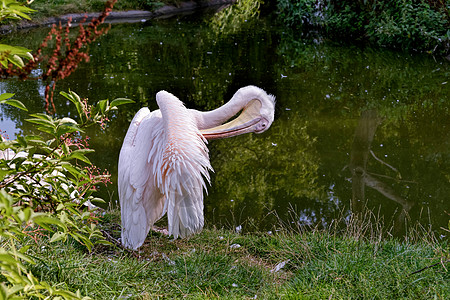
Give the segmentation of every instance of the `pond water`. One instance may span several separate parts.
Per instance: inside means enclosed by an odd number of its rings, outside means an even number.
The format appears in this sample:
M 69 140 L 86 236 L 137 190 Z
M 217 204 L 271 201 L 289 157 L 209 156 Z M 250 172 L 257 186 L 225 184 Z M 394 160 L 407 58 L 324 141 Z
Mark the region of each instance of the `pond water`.
M 89 46 L 90 62 L 81 64 L 76 72 L 57 84 L 56 92 L 72 90 L 92 101 L 122 97 L 133 99 L 137 103 L 123 108 L 114 115 L 106 130 L 89 130 L 90 144 L 97 152 L 90 157 L 95 164 L 111 171 L 113 184 L 101 190 L 102 197 L 117 204 L 117 160 L 122 141 L 131 119 L 140 107 L 147 106 L 156 110 L 155 93 L 163 88 L 175 94 L 190 108 L 208 110 L 218 107 L 231 97 L 238 88 L 251 84 L 259 86 L 277 97 L 275 121 L 270 129 L 261 135 L 245 135 L 230 139 L 213 141 L 209 144 L 211 163 L 215 170 L 205 203 L 206 224 L 233 227 L 242 226 L 243 230 L 272 230 L 277 221 L 273 211 L 283 220 L 304 225 L 329 225 L 334 218 L 361 211 L 367 206 L 394 228 L 393 233 L 401 236 L 407 229 L 407 225 L 418 220 L 425 226 L 437 230 L 448 226 L 450 207 L 450 62 L 424 54 L 407 54 L 381 49 L 332 44 L 317 36 L 301 34 L 277 27 L 267 19 L 247 20 L 231 28 L 221 27 L 211 21 L 211 16 L 180 16 L 175 18 L 156 20 L 132 24 L 113 24 L 108 34 Z M 12 79 L 0 82 L 0 92 L 11 92 L 34 112 L 43 111 L 44 83 L 39 80 L 22 81 Z M 23 120 L 27 117 L 15 108 L 2 106 L 0 128 L 12 137 L 33 132 L 33 127 Z M 40 28 L 3 37 L 2 42 L 35 49 L 50 29 Z M 74 115 L 75 109 L 58 95 L 55 102 L 58 115 Z

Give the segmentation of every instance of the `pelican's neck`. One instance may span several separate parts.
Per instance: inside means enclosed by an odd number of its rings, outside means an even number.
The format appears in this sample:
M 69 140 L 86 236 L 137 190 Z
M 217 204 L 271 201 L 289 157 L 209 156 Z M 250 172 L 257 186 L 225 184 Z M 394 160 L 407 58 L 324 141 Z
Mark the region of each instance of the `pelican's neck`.
M 229 101 L 222 106 L 214 110 L 205 112 L 195 111 L 197 121 L 197 125 L 200 130 L 214 127 L 222 124 L 234 116 L 242 110 L 251 100 L 256 99 L 260 100 L 262 103 L 262 98 L 265 93 L 262 89 L 254 86 L 249 86 L 241 88 L 237 91 Z

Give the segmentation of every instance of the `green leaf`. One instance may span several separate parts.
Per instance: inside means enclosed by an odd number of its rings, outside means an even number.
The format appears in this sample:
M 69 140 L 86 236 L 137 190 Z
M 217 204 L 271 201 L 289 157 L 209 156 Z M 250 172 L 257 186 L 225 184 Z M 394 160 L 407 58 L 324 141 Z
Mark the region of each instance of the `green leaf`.
M 84 105 L 80 97 L 75 93 L 71 91 L 68 93 L 61 91 L 60 94 L 72 102 L 76 106 L 77 110 L 78 113 L 81 119 L 83 119 L 84 111 Z
M 20 266 L 20 262 L 17 260 L 11 255 L 7 253 L 3 252 L 4 253 L 0 253 L 0 261 L 5 262 L 12 264 L 19 264 Z
M 55 232 L 52 236 L 50 240 L 50 242 L 53 242 L 61 240 L 65 240 L 67 236 L 67 234 L 63 232 Z
M 19 10 L 13 10 L 14 13 L 19 16 L 25 19 L 30 20 L 32 19 L 28 16 L 28 15 L 24 13 Z
M 90 202 L 95 205 L 100 204 L 106 204 L 106 203 L 104 199 L 95 197 L 96 198 L 91 199 Z
M 19 145 L 25 148 L 27 147 L 27 143 L 26 139 L 22 136 L 18 136 L 17 139 L 17 143 L 18 141 Z
M 73 119 L 68 117 L 64 117 L 64 118 L 58 120 L 58 123 L 61 124 L 73 124 L 77 125 L 78 123 L 74 120 Z
M 46 225 L 55 225 L 66 230 L 67 228 L 65 224 L 59 220 L 55 218 L 45 215 L 41 215 L 33 218 L 33 221 L 37 224 L 49 230 L 51 230 L 51 228 Z
M 25 222 L 29 221 L 31 216 L 33 213 L 33 212 L 30 207 L 26 207 L 21 210 L 19 210 L 18 215 L 21 220 L 21 221 Z
M 19 251 L 19 252 L 23 254 L 27 253 L 27 252 L 31 247 L 32 249 L 32 245 L 28 244 L 30 245 L 26 245 L 20 248 Z
M 89 164 L 92 164 L 89 159 L 84 155 L 87 153 L 94 152 L 94 150 L 90 149 L 77 149 L 79 150 L 75 150 L 65 157 L 66 160 L 77 159 Z
M 56 136 L 61 136 L 67 133 L 82 131 L 82 129 L 77 126 L 79 125 L 71 123 L 66 123 L 58 126 L 56 130 Z
M 56 129 L 56 125 L 52 122 L 46 121 L 47 120 L 37 119 L 24 119 L 28 122 L 38 125 L 43 125 L 45 127 L 52 128 Z
M 135 101 L 125 98 L 116 98 L 118 99 L 114 99 L 110 104 L 110 107 L 116 107 L 120 105 L 135 103 Z
M 31 119 L 26 119 L 26 121 L 34 124 L 41 125 L 36 128 L 39 130 L 48 133 L 56 137 L 60 137 L 56 135 L 56 124 L 54 120 L 50 117 L 44 114 L 31 114 L 30 116 L 35 118 Z
M 15 1 L 7 0 L 2 0 L 2 6 L 1 15 L 2 19 L 4 18 L 17 19 L 24 18 L 29 20 L 31 18 L 26 14 L 36 11 L 20 3 Z
M 34 58 L 31 54 L 28 49 L 21 47 L 13 46 L 2 44 L 0 44 L 0 63 L 4 68 L 8 68 L 9 61 L 20 68 L 24 66 L 23 58 L 34 60 Z M 20 11 L 13 10 L 3 7 L 0 14 L 0 20 L 5 14 L 5 9 L 7 12 L 6 14 L 11 14 L 6 17 L 12 17 L 19 18 L 16 16 L 21 15 Z M 1 1 L 4 2 L 5 0 Z
M 70 235 L 77 241 L 82 244 L 87 248 L 89 252 L 91 252 L 93 244 L 92 243 L 85 235 L 75 232 L 70 233 Z
M 42 125 L 35 128 L 38 129 L 40 131 L 47 133 L 56 137 L 59 137 L 57 136 L 56 135 L 56 126 L 44 124 L 39 124 L 40 122 L 34 119 L 33 120 L 29 119 L 26 119 L 26 121 L 39 125 Z
M 6 100 L 13 97 L 15 95 L 11 93 L 2 93 L 4 94 L 0 94 L 0 101 Z
M 29 111 L 28 110 L 25 105 L 21 102 L 17 100 L 11 99 L 7 100 L 0 100 L 0 103 L 3 104 L 7 104 L 14 107 L 18 108 L 25 111 Z M 6 94 L 2 94 L 2 96 L 4 95 Z M 13 95 L 12 93 L 11 95 Z
M 13 46 L 5 44 L 0 44 L 0 52 L 7 52 L 13 54 L 22 56 L 26 56 L 28 55 L 30 50 L 23 47 L 17 46 Z
M 43 113 L 37 113 L 35 114 L 31 114 L 30 116 L 35 118 L 48 121 L 54 123 L 54 122 L 53 118 Z
M 17 157 L 13 159 L 12 162 L 15 166 L 16 171 L 18 171 L 20 167 L 26 159 L 25 157 Z
M 46 143 L 39 137 L 35 137 L 27 136 L 25 137 L 29 145 L 38 146 L 46 146 Z
M 32 264 L 34 264 L 34 263 L 33 259 L 29 256 L 19 251 L 20 252 L 15 252 L 13 253 L 9 252 L 15 257 L 13 258 L 18 258 L 22 259 L 22 260 Z
M 0 169 L 0 181 L 1 181 L 8 175 L 14 172 L 13 170 L 8 170 Z
M 63 143 L 61 147 L 62 151 L 63 151 L 64 155 L 68 155 L 70 150 L 68 145 L 65 143 Z
M 17 55 L 10 55 L 9 57 L 8 55 L 8 60 L 12 63 L 20 68 L 24 67 L 25 64 L 24 63 L 22 59 Z
M 66 170 L 76 178 L 77 178 L 82 175 L 79 169 L 71 165 L 70 163 L 66 162 L 66 163 L 62 165 L 62 168 Z
M 108 100 L 102 100 L 98 102 L 97 107 L 102 115 L 105 114 L 107 106 L 108 106 Z

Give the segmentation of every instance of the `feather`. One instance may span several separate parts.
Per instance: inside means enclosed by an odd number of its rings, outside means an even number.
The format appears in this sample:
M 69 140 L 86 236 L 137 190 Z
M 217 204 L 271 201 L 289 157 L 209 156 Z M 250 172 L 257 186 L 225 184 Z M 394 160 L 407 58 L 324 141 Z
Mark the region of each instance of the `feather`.
M 159 144 L 155 142 L 163 134 L 161 117 L 158 112 L 150 112 L 147 108 L 143 108 L 135 116 L 125 137 L 123 145 L 119 155 L 118 182 L 119 196 L 121 209 L 122 229 L 122 242 L 127 248 L 136 249 L 142 245 L 152 225 L 163 215 L 164 197 L 156 186 L 151 172 L 152 167 L 148 160 L 149 153 L 153 151 L 153 147 Z M 159 133 L 155 135 L 149 135 L 149 128 L 155 129 L 160 128 Z
M 157 94 L 157 100 L 164 122 L 164 127 L 166 138 L 166 144 L 162 158 L 161 170 L 164 170 L 161 179 L 157 181 L 162 192 L 166 197 L 166 204 L 169 226 L 169 235 L 173 235 L 174 238 L 187 236 L 195 233 L 201 230 L 204 224 L 203 209 L 203 188 L 206 187 L 203 177 L 203 173 L 207 175 L 209 179 L 208 171 L 212 169 L 209 161 L 208 150 L 192 117 L 181 101 L 171 94 L 163 91 Z
M 176 237 L 185 237 L 202 229 L 204 224 L 203 211 L 203 191 L 206 187 L 203 177 L 209 182 L 208 170 L 212 169 L 209 162 L 208 151 L 204 140 L 190 114 L 181 102 L 174 96 L 166 92 L 160 92 L 156 97 L 161 110 L 152 112 L 145 108 L 140 110 L 132 121 L 124 141 L 119 158 L 119 193 L 122 221 L 122 242 L 126 247 L 135 249 L 142 245 L 149 231 L 155 222 L 167 211 L 169 226 L 169 233 Z
M 122 243 L 129 248 L 136 249 L 143 244 L 152 225 L 167 212 L 170 233 L 175 238 L 188 236 L 201 230 L 204 226 L 203 205 L 203 192 L 210 181 L 209 171 L 213 171 L 209 161 L 207 138 L 211 139 L 228 137 L 250 132 L 260 133 L 268 129 L 274 119 L 275 97 L 254 86 L 248 86 L 238 90 L 229 102 L 217 109 L 207 112 L 188 110 L 178 98 L 165 91 L 157 92 L 156 99 L 160 110 L 151 112 L 146 108 L 141 109 L 133 119 L 127 133 L 119 156 L 118 181 L 122 223 Z M 241 116 L 223 125 L 223 123 L 242 110 Z

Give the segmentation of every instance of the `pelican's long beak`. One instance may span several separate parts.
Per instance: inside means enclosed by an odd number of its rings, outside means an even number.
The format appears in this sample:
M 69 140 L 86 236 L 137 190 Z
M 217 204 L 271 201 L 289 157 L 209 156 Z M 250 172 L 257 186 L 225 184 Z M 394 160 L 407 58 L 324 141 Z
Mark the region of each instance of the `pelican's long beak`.
M 261 120 L 260 110 L 262 105 L 260 101 L 255 99 L 250 101 L 238 117 L 224 124 L 211 128 L 200 130 L 201 134 L 208 140 L 218 139 L 230 137 L 255 131 L 253 127 Z

